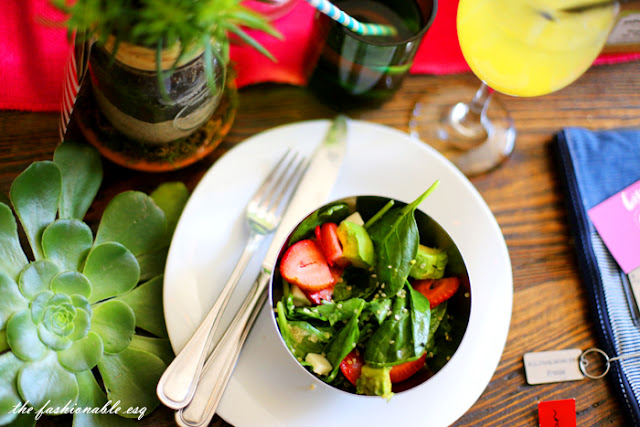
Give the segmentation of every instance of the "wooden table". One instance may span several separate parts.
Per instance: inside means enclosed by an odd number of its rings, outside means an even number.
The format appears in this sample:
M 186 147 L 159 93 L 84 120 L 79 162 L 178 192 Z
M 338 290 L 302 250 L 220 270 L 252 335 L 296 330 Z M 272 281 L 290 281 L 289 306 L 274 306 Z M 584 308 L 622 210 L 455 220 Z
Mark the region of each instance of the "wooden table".
M 537 426 L 537 401 L 575 398 L 578 426 L 625 425 L 625 417 L 608 380 L 586 380 L 575 382 L 534 386 L 526 385 L 522 359 L 524 352 L 597 346 L 592 318 L 578 273 L 567 221 L 567 213 L 558 174 L 550 154 L 550 143 L 554 134 L 565 126 L 581 126 L 593 129 L 624 127 L 640 127 L 640 62 L 594 67 L 568 88 L 547 96 L 529 99 L 523 98 L 501 97 L 513 115 L 518 132 L 515 152 L 509 161 L 495 172 L 471 179 L 495 215 L 506 239 L 513 267 L 514 287 L 513 315 L 505 350 L 492 380 L 482 395 L 469 411 L 456 422 L 455 426 Z M 115 194 L 128 189 L 151 191 L 159 182 L 181 179 L 192 189 L 215 160 L 228 149 L 248 137 L 274 126 L 300 120 L 331 117 L 335 114 L 302 88 L 273 85 L 263 85 L 241 89 L 240 106 L 233 129 L 221 146 L 200 163 L 180 171 L 161 174 L 149 174 L 131 171 L 106 163 L 104 184 L 97 199 L 96 215 Z M 57 114 L 31 113 L 0 111 L 0 191 L 6 194 L 13 179 L 34 160 L 50 159 L 57 142 Z M 350 116 L 406 130 L 412 104 L 428 88 L 478 83 L 471 74 L 446 76 L 410 76 L 393 100 L 377 110 L 354 112 Z M 161 407 L 143 421 L 141 425 L 174 426 L 172 411 Z M 217 418 L 216 425 L 225 424 Z

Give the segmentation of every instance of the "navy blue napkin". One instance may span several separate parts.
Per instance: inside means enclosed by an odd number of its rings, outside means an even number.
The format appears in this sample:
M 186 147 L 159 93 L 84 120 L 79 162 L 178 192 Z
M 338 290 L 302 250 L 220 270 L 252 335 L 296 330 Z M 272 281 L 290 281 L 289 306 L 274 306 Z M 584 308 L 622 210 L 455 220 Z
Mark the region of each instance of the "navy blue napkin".
M 623 279 L 623 274 L 596 231 L 587 214 L 589 209 L 622 190 L 640 179 L 640 130 L 618 130 L 593 132 L 580 128 L 567 128 L 557 134 L 554 144 L 560 173 L 564 182 L 571 229 L 574 239 L 579 271 L 585 287 L 598 333 L 599 346 L 611 357 L 626 354 L 640 352 L 640 330 L 633 322 L 633 317 Z M 633 425 L 640 425 L 640 359 L 634 358 L 611 363 L 611 370 L 608 374 Z

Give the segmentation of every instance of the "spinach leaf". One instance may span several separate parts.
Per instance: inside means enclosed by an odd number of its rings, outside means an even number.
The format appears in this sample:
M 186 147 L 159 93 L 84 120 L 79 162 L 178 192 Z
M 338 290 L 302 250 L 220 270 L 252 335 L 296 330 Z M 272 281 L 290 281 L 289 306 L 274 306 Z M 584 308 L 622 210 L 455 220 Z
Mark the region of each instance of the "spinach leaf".
M 336 303 L 334 302 L 326 302 L 321 305 L 310 307 L 302 307 L 296 308 L 291 312 L 291 316 L 298 319 L 312 319 L 329 322 L 330 326 L 334 326 L 337 322 L 342 321 L 347 322 L 355 315 L 359 315 L 361 309 L 361 305 L 364 305 L 365 301 L 359 298 L 354 298 L 347 300 Z
M 395 365 L 407 361 L 415 359 L 420 356 L 415 354 L 413 345 L 411 317 L 407 308 L 408 302 L 408 298 L 396 297 L 393 301 L 390 315 L 386 318 L 378 329 L 373 334 L 367 343 L 364 353 L 364 357 L 365 363 L 375 367 L 382 367 Z
M 388 298 L 378 298 L 368 301 L 364 311 L 370 314 L 377 320 L 378 324 L 382 324 L 387 317 L 388 313 L 391 309 L 392 299 Z
M 321 353 L 325 345 L 331 338 L 331 334 L 327 328 L 318 328 L 305 321 L 298 321 L 294 320 L 290 321 L 286 318 L 284 303 L 278 302 L 277 306 L 278 312 L 277 321 L 281 334 L 290 350 L 296 358 L 303 361 L 308 353 Z
M 370 271 L 360 268 L 352 266 L 345 267 L 342 277 L 342 280 L 335 285 L 333 293 L 333 301 L 340 301 L 355 297 L 367 299 L 369 297 L 375 292 L 378 284 L 377 278 L 373 277 Z
M 435 342 L 434 338 L 433 338 L 441 323 L 444 319 L 446 325 L 446 315 L 447 302 L 444 302 L 435 307 L 431 312 L 431 316 L 430 323 L 428 339 L 427 344 L 427 349 L 430 350 L 433 346 Z M 446 329 L 446 326 L 445 327 L 442 329 Z
M 313 235 L 315 227 L 326 222 L 330 222 L 339 223 L 351 213 L 349 206 L 343 202 L 336 202 L 316 211 L 301 222 L 299 226 L 294 230 L 289 240 L 288 245 L 292 245 L 298 241 L 309 237 Z
M 428 340 L 431 334 L 431 313 L 430 304 L 427 298 L 420 293 L 414 290 L 411 285 L 407 282 L 406 288 L 409 299 L 409 310 L 411 318 L 414 352 L 417 355 L 422 355 L 425 351 Z
M 358 321 L 360 314 L 364 308 L 365 302 L 360 300 L 358 308 L 347 324 L 331 340 L 325 347 L 326 357 L 329 362 L 333 367 L 332 371 L 326 379 L 326 382 L 332 382 L 339 371 L 340 364 L 345 357 L 356 347 L 360 334 L 360 330 L 358 326 Z
M 408 277 L 412 266 L 411 261 L 415 258 L 420 240 L 418 228 L 415 220 L 414 213 L 417 208 L 422 202 L 438 185 L 440 181 L 436 181 L 432 186 L 413 202 L 403 207 L 392 208 L 378 219 L 368 230 L 374 245 L 377 259 L 376 270 L 379 281 L 385 284 L 388 294 L 393 294 L 400 290 Z

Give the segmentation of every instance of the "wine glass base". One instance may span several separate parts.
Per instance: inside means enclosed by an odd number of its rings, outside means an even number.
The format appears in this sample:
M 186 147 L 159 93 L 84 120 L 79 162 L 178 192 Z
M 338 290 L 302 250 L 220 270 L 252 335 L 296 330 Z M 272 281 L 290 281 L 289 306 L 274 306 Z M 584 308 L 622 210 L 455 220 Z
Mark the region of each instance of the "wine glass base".
M 508 158 L 514 149 L 516 132 L 512 118 L 500 100 L 492 96 L 480 115 L 480 121 L 475 123 L 464 123 L 459 120 L 468 108 L 468 103 L 472 100 L 478 89 L 466 85 L 453 88 L 429 90 L 415 105 L 409 125 L 411 136 L 429 144 L 450 160 L 467 176 L 474 176 L 493 170 Z

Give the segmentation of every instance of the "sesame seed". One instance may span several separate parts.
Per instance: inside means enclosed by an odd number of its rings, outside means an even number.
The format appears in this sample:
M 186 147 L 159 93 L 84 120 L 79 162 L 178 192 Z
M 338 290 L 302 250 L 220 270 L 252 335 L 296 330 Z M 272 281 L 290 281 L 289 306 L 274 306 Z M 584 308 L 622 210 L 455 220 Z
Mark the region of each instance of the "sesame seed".
M 377 275 L 376 274 L 372 274 L 371 277 L 373 278 L 377 278 Z
M 349 285 L 345 288 L 349 291 L 352 289 L 352 286 Z
M 338 309 L 341 309 L 342 307 L 342 303 L 338 303 L 337 306 Z
M 356 343 L 354 343 L 356 342 L 352 343 L 352 347 L 355 348 L 356 347 Z
M 385 285 L 385 283 L 383 283 L 380 285 L 381 289 L 384 289 Z
M 393 268 L 392 265 L 388 265 L 388 268 L 391 269 Z
M 381 293 L 382 298 L 383 297 L 386 297 L 386 294 L 385 293 Z
M 379 308 L 377 311 L 376 309 L 376 314 L 381 314 L 381 310 Z
M 352 359 L 348 359 L 347 362 L 347 364 L 351 365 L 352 363 L 353 365 L 353 360 Z
M 464 295 L 465 298 L 469 298 L 470 297 L 470 293 L 469 292 L 465 292 Z
M 412 265 L 416 263 L 416 261 L 417 260 L 413 259 L 410 261 L 410 265 L 411 263 Z
M 422 263 L 420 266 L 421 269 L 424 269 L 426 267 L 426 263 Z
M 311 384 L 310 387 L 311 390 L 313 390 L 317 387 L 316 386 L 315 384 Z
M 395 320 L 400 320 L 400 315 L 395 314 L 397 315 L 394 316 Z
M 395 341 L 394 340 L 390 340 L 389 343 L 390 344 L 394 344 Z

